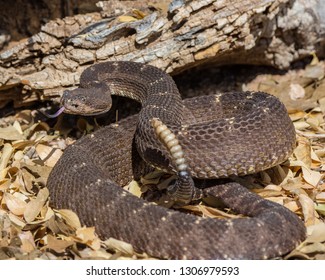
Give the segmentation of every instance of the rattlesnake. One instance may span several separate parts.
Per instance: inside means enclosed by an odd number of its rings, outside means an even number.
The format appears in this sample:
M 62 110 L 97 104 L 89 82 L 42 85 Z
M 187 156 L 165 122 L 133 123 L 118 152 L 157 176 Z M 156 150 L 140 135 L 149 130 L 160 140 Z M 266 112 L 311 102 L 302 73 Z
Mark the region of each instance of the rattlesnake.
M 82 73 L 79 88 L 64 93 L 62 99 L 63 108 L 67 113 L 91 115 L 109 110 L 111 103 L 110 94 L 126 96 L 141 102 L 142 108 L 139 114 L 122 120 L 84 137 L 68 147 L 50 174 L 48 181 L 52 202 L 55 207 L 68 208 L 77 212 L 82 222 L 89 226 L 95 226 L 97 232 L 101 238 L 113 237 L 131 243 L 136 250 L 159 258 L 176 259 L 260 259 L 271 258 L 287 253 L 305 238 L 305 227 L 296 215 L 279 204 L 263 199 L 234 181 L 218 179 L 249 174 L 269 168 L 286 160 L 292 151 L 295 143 L 295 131 L 283 104 L 276 97 L 260 92 L 231 92 L 182 100 L 175 84 L 171 77 L 156 67 L 134 62 L 106 62 L 91 66 Z M 200 217 L 161 207 L 136 197 L 119 187 L 148 171 L 152 165 L 168 172 L 177 172 L 169 150 L 158 140 L 154 129 L 150 123 L 154 118 L 161 120 L 176 136 L 183 149 L 189 172 L 194 178 L 198 178 L 197 183 L 203 194 L 219 197 L 230 209 L 251 217 L 231 220 L 223 220 Z

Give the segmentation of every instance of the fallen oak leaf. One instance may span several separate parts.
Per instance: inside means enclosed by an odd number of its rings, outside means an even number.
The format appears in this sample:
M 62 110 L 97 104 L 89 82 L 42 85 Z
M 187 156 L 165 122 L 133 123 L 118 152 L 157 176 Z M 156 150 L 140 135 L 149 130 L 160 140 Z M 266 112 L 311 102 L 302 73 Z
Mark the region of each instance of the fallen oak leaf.
M 313 200 L 308 197 L 307 195 L 303 194 L 299 194 L 299 201 L 301 205 L 306 226 L 310 226 L 315 224 L 316 218 L 315 213 L 314 204 Z
M 0 191 L 4 192 L 5 190 L 9 189 L 9 188 L 11 184 L 11 183 L 10 179 L 2 179 L 4 180 L 0 180 Z
M 59 209 L 61 210 L 57 210 L 57 212 L 65 221 L 68 225 L 75 229 L 81 228 L 81 224 L 79 218 L 76 213 L 68 209 Z
M 307 227 L 307 237 L 304 243 L 324 242 L 325 242 L 325 223 L 321 222 L 321 223 Z
M 298 201 L 290 201 L 286 203 L 285 202 L 284 206 L 293 212 L 297 212 L 300 208 L 297 202 Z
M 305 167 L 306 166 L 302 166 L 303 177 L 305 181 L 315 187 L 317 187 L 317 186 L 322 178 L 322 174 L 320 172 L 316 171 L 310 169 Z
M 109 260 L 113 258 L 113 254 L 102 248 L 99 248 L 101 249 L 95 251 L 92 249 L 88 247 L 85 248 L 85 249 L 78 251 L 78 255 L 79 255 L 81 259 L 92 259 L 90 260 L 102 259 Z
M 323 222 L 313 225 L 307 227 L 307 236 L 306 240 L 301 243 L 297 248 L 286 256 L 286 259 L 291 258 L 315 259 L 314 258 L 315 253 L 322 252 L 320 253 L 325 252 L 323 246 L 324 246 L 325 238 L 325 224 Z
M 24 253 L 29 253 L 35 250 L 36 248 L 36 246 L 34 238 L 31 232 L 29 231 L 24 231 L 18 234 L 18 235 L 22 243 L 20 247 Z
M 85 244 L 94 250 L 98 250 L 100 247 L 100 240 L 96 234 L 95 233 L 95 228 L 93 227 L 81 227 L 83 228 L 78 228 L 76 231 L 76 235 L 74 239 L 78 242 Z
M 322 192 L 317 194 L 316 197 L 316 201 L 319 202 L 325 202 L 325 192 L 324 191 Z
M 63 240 L 59 239 L 52 235 L 48 234 L 43 239 L 46 245 L 41 249 L 43 250 L 50 249 L 56 252 L 57 253 L 64 253 L 66 249 L 74 244 L 74 241 L 70 240 Z
M 49 192 L 47 188 L 42 188 L 44 189 L 40 189 L 35 199 L 31 200 L 27 205 L 26 209 L 24 213 L 24 217 L 27 223 L 34 221 L 35 219 L 41 211 L 49 195 Z
M 7 166 L 12 154 L 14 150 L 12 146 L 8 143 L 5 143 L 2 150 L 2 154 L 0 160 L 0 179 L 4 179 L 7 174 L 8 169 L 6 169 Z M 1 134 L 0 137 L 1 139 Z
M 324 253 L 325 253 L 325 245 L 321 243 L 316 242 L 308 245 L 307 245 L 300 249 L 301 252 L 307 254 Z
M 235 215 L 227 213 L 226 212 L 213 207 L 207 206 L 200 204 L 196 205 L 187 205 L 182 207 L 182 209 L 185 209 L 190 211 L 193 213 L 201 214 L 205 217 L 214 218 L 223 218 L 221 217 L 230 218 L 238 218 L 238 215 Z
M 46 131 L 46 132 L 50 130 L 50 128 L 48 124 L 44 122 L 37 122 L 30 127 L 24 130 L 24 135 L 26 138 L 30 137 L 34 134 L 35 135 L 37 135 L 36 132 L 41 131 Z M 36 140 L 35 138 L 35 142 L 38 142 L 37 138 Z
M 23 228 L 27 225 L 26 224 L 22 219 L 10 212 L 8 215 L 9 218 L 11 222 L 17 226 L 22 229 Z
M 121 252 L 124 254 L 129 255 L 134 255 L 135 253 L 132 245 L 126 242 L 112 238 L 110 238 L 106 240 L 105 239 L 104 243 L 108 248 L 109 249 L 114 251 Z
M 295 83 L 291 83 L 290 86 L 289 93 L 288 93 L 291 99 L 294 100 L 303 99 L 305 96 L 305 92 L 304 88 L 300 85 Z
M 11 141 L 16 140 L 23 140 L 24 138 L 24 136 L 13 126 L 9 126 L 7 127 L 1 127 L 0 130 L 0 138 L 2 139 Z
M 139 185 L 136 181 L 133 180 L 124 188 L 128 191 L 134 195 L 138 197 L 141 197 L 142 193 L 141 189 Z
M 14 214 L 18 216 L 23 215 L 23 214 L 25 211 L 27 206 L 27 202 L 19 198 L 14 196 L 14 195 L 9 193 L 5 193 L 4 196 L 4 200 L 8 209 Z
M 41 160 L 44 161 L 44 164 L 50 167 L 54 167 L 54 166 L 59 159 L 62 155 L 63 153 L 60 149 L 56 149 L 46 145 L 40 144 L 39 143 L 36 147 L 36 151 L 38 154 Z
M 23 131 L 21 127 L 19 122 L 17 120 L 15 121 L 14 122 L 12 126 L 20 133 L 18 134 L 21 134 L 22 136 L 23 132 Z
M 39 181 L 44 183 L 45 186 L 48 177 L 52 168 L 48 166 L 42 165 L 44 166 L 38 165 L 31 165 L 23 163 L 21 163 L 21 171 L 26 170 L 30 173 L 35 175 L 35 176 L 39 178 L 34 178 L 33 181 L 37 182 Z
M 322 178 L 322 174 L 320 172 L 312 170 L 302 161 L 300 160 L 295 160 L 297 161 L 292 161 L 290 162 L 290 166 L 292 167 L 296 166 L 301 168 L 303 174 L 303 178 L 306 182 L 315 187 L 317 186 Z
M 43 206 L 40 212 L 40 214 L 38 218 L 30 222 L 29 221 L 29 225 L 42 224 L 45 222 L 49 221 L 53 216 L 55 216 L 54 212 L 47 204 Z
M 297 146 L 294 150 L 294 154 L 298 161 L 302 161 L 307 167 L 310 167 L 311 165 L 312 160 L 311 157 L 311 148 L 310 141 L 307 139 L 303 137 L 298 137 L 297 140 Z

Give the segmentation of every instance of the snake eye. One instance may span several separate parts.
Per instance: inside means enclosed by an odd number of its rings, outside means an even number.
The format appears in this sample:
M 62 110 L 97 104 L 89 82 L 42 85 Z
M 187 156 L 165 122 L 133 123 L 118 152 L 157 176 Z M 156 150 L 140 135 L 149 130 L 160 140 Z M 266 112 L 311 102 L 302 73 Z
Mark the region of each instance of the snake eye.
M 73 99 L 67 99 L 66 101 L 66 105 L 70 107 L 78 108 L 80 104 L 79 105 L 80 101 Z

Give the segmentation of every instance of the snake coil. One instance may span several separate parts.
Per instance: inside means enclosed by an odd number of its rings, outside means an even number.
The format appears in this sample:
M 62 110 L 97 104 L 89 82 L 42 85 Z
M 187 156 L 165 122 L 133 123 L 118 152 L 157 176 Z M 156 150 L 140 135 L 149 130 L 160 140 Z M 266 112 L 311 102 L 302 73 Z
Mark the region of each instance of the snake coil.
M 158 68 L 140 63 L 118 61 L 101 63 L 87 68 L 81 75 L 79 88 L 63 93 L 62 102 L 66 113 L 89 115 L 109 110 L 111 103 L 111 94 L 127 96 L 143 104 L 140 113 L 120 121 L 118 126 L 114 125 L 107 126 L 90 135 L 83 137 L 67 148 L 51 172 L 48 181 L 52 204 L 59 208 L 69 208 L 77 213 L 82 223 L 94 227 L 101 238 L 113 237 L 131 243 L 135 250 L 165 259 L 263 259 L 277 257 L 290 251 L 305 238 L 305 226 L 293 212 L 278 204 L 264 199 L 237 183 L 219 178 L 250 174 L 269 168 L 282 162 L 291 154 L 295 144 L 295 130 L 284 106 L 277 98 L 262 92 L 233 92 L 182 100 L 175 84 L 171 77 Z M 134 196 L 120 187 L 147 171 L 152 165 L 169 172 L 189 172 L 195 178 L 209 180 L 194 180 L 203 195 L 218 197 L 227 207 L 247 217 L 232 220 L 204 218 L 161 207 Z

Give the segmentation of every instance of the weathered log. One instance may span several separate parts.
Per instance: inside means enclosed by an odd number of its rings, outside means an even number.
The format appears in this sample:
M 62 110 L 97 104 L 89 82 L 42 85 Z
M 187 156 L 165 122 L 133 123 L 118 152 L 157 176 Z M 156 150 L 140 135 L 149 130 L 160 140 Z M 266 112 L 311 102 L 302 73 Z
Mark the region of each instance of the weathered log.
M 270 65 L 281 69 L 289 67 L 291 63 L 315 52 L 324 57 L 325 11 L 325 3 L 321 0 L 221 0 L 216 1 L 210 0 L 174 0 L 168 5 L 168 1 L 163 1 L 162 5 L 158 6 L 158 1 L 151 7 L 145 6 L 146 1 L 137 1 L 105 1 L 97 3 L 102 12 L 79 15 L 53 20 L 43 26 L 40 32 L 0 54 L 0 107 L 10 100 L 14 100 L 16 106 L 39 99 L 49 99 L 58 96 L 62 90 L 76 85 L 83 70 L 91 64 L 109 60 L 129 60 L 148 63 L 160 67 L 169 73 L 174 74 L 201 64 L 210 64 L 219 65 L 240 63 Z M 142 11 L 138 11 L 142 7 L 147 7 Z M 133 8 L 139 9 L 132 13 Z

